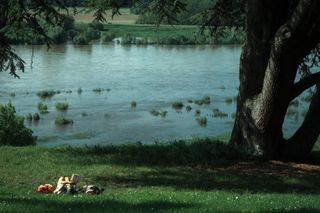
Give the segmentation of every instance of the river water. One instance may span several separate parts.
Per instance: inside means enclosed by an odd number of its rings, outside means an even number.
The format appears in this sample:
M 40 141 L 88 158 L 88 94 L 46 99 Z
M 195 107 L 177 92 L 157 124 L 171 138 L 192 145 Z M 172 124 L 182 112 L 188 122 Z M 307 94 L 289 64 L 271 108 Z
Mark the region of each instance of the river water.
M 15 46 L 16 50 L 26 62 L 26 72 L 20 74 L 21 79 L 15 79 L 6 73 L 0 73 L 0 104 L 11 102 L 15 105 L 18 114 L 24 116 L 38 111 L 37 106 L 40 101 L 48 105 L 49 114 L 43 114 L 39 122 L 25 122 L 29 126 L 39 138 L 38 145 L 45 146 L 91 144 L 115 144 L 140 141 L 144 143 L 149 143 L 202 136 L 216 136 L 225 134 L 230 132 L 233 126 L 232 114 L 236 108 L 235 102 L 227 103 L 226 98 L 235 98 L 239 84 L 238 71 L 241 48 L 237 46 L 126 46 L 110 44 L 106 45 L 95 44 L 84 46 L 64 45 L 52 47 L 49 51 L 45 46 Z M 285 132 L 291 133 L 302 119 L 298 117 L 286 119 L 284 128 Z M 49 99 L 43 100 L 36 95 L 37 91 L 50 89 L 62 91 Z M 61 114 L 75 122 L 71 125 L 63 126 L 55 126 L 55 118 Z M 187 101 L 200 99 L 204 96 L 211 96 L 211 105 L 198 105 Z M 176 101 L 182 101 L 185 106 L 190 105 L 193 109 L 188 113 L 185 108 L 178 110 L 174 109 L 170 106 Z M 207 126 L 200 126 L 195 117 L 195 110 L 201 110 L 201 117 L 207 117 Z M 68 102 L 70 108 L 65 112 L 60 112 L 55 109 L 56 102 Z M 213 117 L 213 109 L 218 109 L 229 116 L 223 118 Z M 166 117 L 154 116 L 149 111 L 167 111 Z M 112 89 L 98 93 L 93 92 L 94 88 Z M 136 101 L 137 105 L 134 109 L 130 106 L 132 101 Z M 82 94 L 77 93 L 78 88 L 82 88 Z M 32 49 L 35 55 L 31 61 Z

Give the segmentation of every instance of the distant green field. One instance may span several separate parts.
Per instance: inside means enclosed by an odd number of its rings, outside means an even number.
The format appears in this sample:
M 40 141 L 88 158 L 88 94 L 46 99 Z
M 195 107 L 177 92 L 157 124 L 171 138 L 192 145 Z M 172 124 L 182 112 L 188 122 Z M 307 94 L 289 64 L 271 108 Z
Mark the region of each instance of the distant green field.
M 157 28 L 155 25 L 115 25 L 111 24 L 109 25 L 105 25 L 104 29 L 110 32 L 114 32 L 118 38 L 126 34 L 129 34 L 135 37 L 160 37 L 173 36 L 178 34 L 183 35 L 194 35 L 198 34 L 199 31 L 197 26 L 174 26 L 162 25 Z

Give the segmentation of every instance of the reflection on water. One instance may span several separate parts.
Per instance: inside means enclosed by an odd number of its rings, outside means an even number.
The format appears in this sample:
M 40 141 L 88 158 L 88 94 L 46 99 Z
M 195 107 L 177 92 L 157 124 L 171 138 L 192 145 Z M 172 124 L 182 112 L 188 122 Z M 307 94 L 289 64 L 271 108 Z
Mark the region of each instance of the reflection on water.
M 48 51 L 46 46 L 19 46 L 15 47 L 17 51 L 27 62 L 26 73 L 21 73 L 21 80 L 14 79 L 6 73 L 0 73 L 0 103 L 6 103 L 11 100 L 16 107 L 18 114 L 23 115 L 36 112 L 38 103 L 42 101 L 48 105 L 48 114 L 43 115 L 38 124 L 33 123 L 27 124 L 40 138 L 38 144 L 47 146 L 65 144 L 113 144 L 131 141 L 141 141 L 148 143 L 158 140 L 168 140 L 198 136 L 205 136 L 220 135 L 231 131 L 233 123 L 232 114 L 235 110 L 235 103 L 229 100 L 236 95 L 239 83 L 238 74 L 240 47 L 236 46 L 132 46 L 110 45 L 88 45 L 84 46 L 62 45 L 53 47 Z M 63 115 L 74 120 L 74 124 L 62 128 L 55 125 L 54 120 L 61 112 L 56 111 L 55 106 L 56 102 L 68 102 L 69 108 Z M 61 92 L 50 99 L 42 100 L 36 96 L 36 92 L 47 89 L 60 90 Z M 194 103 L 187 103 L 200 98 L 208 95 L 211 99 L 211 105 L 198 105 Z M 196 110 L 200 110 L 200 117 L 207 117 L 207 126 L 200 126 L 195 115 Z M 287 132 L 296 127 L 297 122 L 290 118 L 286 123 L 285 128 Z M 171 108 L 171 104 L 176 101 L 183 101 L 184 108 L 178 111 Z M 223 118 L 215 117 L 213 108 L 229 115 Z M 152 116 L 149 112 L 153 110 L 160 112 L 167 112 L 166 116 Z M 98 93 L 93 92 L 94 88 L 109 88 L 112 90 Z M 32 48 L 34 49 L 33 70 L 30 70 Z M 137 101 L 137 107 L 131 108 L 131 101 Z M 16 92 L 16 97 L 10 97 L 10 92 Z M 193 110 L 187 111 L 185 106 L 190 106 Z M 82 93 L 77 92 L 78 88 L 82 88 Z M 67 90 L 72 90 L 72 93 L 66 93 Z

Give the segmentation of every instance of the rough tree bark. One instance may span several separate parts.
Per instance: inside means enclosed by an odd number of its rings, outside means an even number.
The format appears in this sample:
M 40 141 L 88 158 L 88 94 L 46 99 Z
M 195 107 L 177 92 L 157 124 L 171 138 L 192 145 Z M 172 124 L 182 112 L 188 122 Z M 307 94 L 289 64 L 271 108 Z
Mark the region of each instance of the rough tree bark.
M 310 152 L 320 133 L 320 94 L 319 90 L 315 94 L 304 122 L 298 131 L 288 141 L 283 138 L 282 127 L 289 103 L 306 89 L 320 82 L 320 74 L 316 73 L 305 79 L 295 82 L 299 64 L 320 42 L 320 1 L 314 0 L 287 1 L 255 0 L 247 0 L 247 6 L 248 10 L 246 27 L 247 35 L 241 56 L 240 67 L 240 85 L 237 106 L 236 118 L 230 142 L 245 147 L 255 155 L 263 155 L 270 158 L 289 157 L 301 157 Z

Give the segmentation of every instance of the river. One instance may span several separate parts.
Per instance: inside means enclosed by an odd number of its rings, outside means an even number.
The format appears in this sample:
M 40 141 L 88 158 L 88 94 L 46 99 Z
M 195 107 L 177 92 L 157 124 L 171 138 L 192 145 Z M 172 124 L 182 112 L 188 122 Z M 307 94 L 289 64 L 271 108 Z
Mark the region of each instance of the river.
M 16 50 L 26 62 L 26 72 L 20 74 L 21 79 L 15 79 L 6 73 L 0 73 L 0 104 L 10 101 L 14 104 L 19 115 L 24 115 L 37 112 L 37 106 L 40 101 L 47 104 L 49 113 L 41 115 L 41 120 L 37 122 L 25 122 L 39 138 L 38 145 L 43 146 L 94 144 L 115 144 L 140 141 L 144 143 L 152 143 L 156 141 L 168 141 L 195 137 L 210 136 L 216 136 L 230 133 L 233 126 L 232 114 L 236 108 L 235 102 L 229 103 L 237 94 L 239 85 L 239 78 L 238 74 L 241 46 L 125 46 L 113 44 L 103 45 L 97 44 L 83 46 L 65 45 L 51 47 L 48 51 L 46 46 L 15 46 Z M 290 133 L 295 129 L 301 120 L 299 116 L 286 119 L 284 131 Z M 62 91 L 49 99 L 43 100 L 36 95 L 37 91 L 50 89 Z M 63 126 L 55 126 L 55 118 L 61 114 L 75 122 L 71 125 Z M 178 111 L 170 106 L 176 101 L 182 101 L 185 106 L 189 105 L 193 108 L 189 112 L 184 108 Z M 193 103 L 187 101 L 200 99 L 204 96 L 209 96 L 212 102 L 208 105 L 198 105 Z M 56 102 L 66 102 L 70 105 L 66 112 L 60 112 L 55 109 Z M 200 117 L 207 117 L 207 126 L 200 126 L 195 115 L 195 110 L 201 110 Z M 213 117 L 213 108 L 226 113 L 226 117 Z M 149 112 L 153 110 L 167 112 L 166 117 L 154 116 Z M 111 89 L 100 93 L 93 92 L 94 88 Z M 137 107 L 131 107 L 132 100 L 137 103 Z M 303 111 L 305 107 L 300 105 L 298 110 Z M 77 92 L 79 88 L 83 89 L 81 94 Z M 30 58 L 34 49 L 34 58 Z

